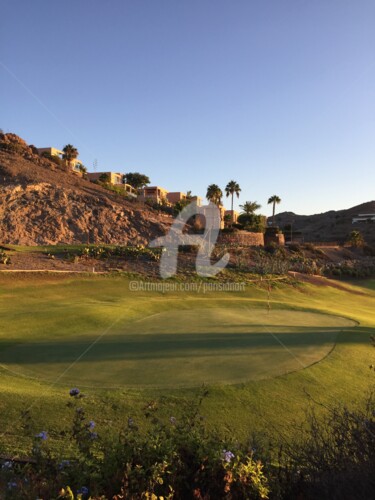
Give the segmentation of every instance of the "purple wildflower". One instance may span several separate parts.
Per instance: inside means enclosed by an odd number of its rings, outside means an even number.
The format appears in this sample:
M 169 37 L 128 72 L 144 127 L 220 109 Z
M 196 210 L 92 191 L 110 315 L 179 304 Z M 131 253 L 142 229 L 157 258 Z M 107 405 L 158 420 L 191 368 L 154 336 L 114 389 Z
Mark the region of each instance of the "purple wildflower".
M 231 451 L 223 450 L 223 459 L 228 463 L 232 462 L 231 461 L 235 456 Z
M 11 461 L 7 461 L 2 465 L 2 469 L 11 469 L 13 465 L 13 463 Z
M 86 495 L 90 492 L 89 491 L 87 487 L 83 486 L 77 491 L 77 494 Z
M 80 390 L 77 388 L 72 388 L 69 393 L 72 397 L 76 396 L 80 394 Z
M 63 470 L 64 468 L 69 466 L 70 465 L 70 461 L 68 460 L 63 460 L 58 466 L 59 470 Z
M 98 434 L 95 432 L 90 432 L 90 439 L 94 440 L 98 438 Z
M 16 488 L 17 487 L 17 483 L 15 482 L 8 482 L 7 485 L 8 489 Z
M 48 436 L 46 431 L 43 431 L 41 432 L 34 437 L 39 438 L 44 441 L 48 439 Z
M 95 426 L 96 425 L 94 421 L 90 421 L 88 425 L 88 428 L 92 430 Z

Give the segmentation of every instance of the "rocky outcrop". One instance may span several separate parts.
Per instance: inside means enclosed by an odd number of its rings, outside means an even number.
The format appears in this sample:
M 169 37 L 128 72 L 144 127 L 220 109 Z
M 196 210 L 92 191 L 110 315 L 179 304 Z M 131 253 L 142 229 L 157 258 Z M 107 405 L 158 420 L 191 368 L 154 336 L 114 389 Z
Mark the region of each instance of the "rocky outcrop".
M 164 217 L 144 206 L 127 200 L 100 187 L 76 176 L 44 158 L 39 157 L 24 141 L 13 134 L 0 135 L 0 242 L 6 244 L 17 244 L 28 245 L 89 243 L 130 244 L 146 244 L 152 239 L 165 233 L 170 222 Z

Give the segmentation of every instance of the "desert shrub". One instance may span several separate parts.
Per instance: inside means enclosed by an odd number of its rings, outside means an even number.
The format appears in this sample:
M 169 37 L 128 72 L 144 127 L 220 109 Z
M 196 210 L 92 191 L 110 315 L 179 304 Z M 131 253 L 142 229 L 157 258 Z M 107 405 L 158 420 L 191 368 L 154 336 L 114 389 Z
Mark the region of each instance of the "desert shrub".
M 11 262 L 10 256 L 4 251 L 0 250 L 0 264 L 5 264 L 9 265 Z
M 365 243 L 363 236 L 361 233 L 361 232 L 354 230 L 349 235 L 347 242 L 350 246 L 357 248 L 358 247 L 362 247 Z
M 47 159 L 57 165 L 61 167 L 65 167 L 65 162 L 59 156 L 53 155 L 47 152 L 43 152 L 41 155 L 42 157 Z
M 297 253 L 301 253 L 302 251 L 301 246 L 297 243 L 292 243 L 288 245 L 289 250 L 292 252 Z
M 113 257 L 121 257 L 133 260 L 144 259 L 154 261 L 159 261 L 162 251 L 160 248 L 150 248 L 142 245 L 130 246 L 120 246 L 110 247 L 98 245 L 94 245 L 92 246 L 87 246 L 80 250 L 80 256 L 88 258 L 103 259 Z
M 29 147 L 34 155 L 40 156 L 39 155 L 39 154 L 38 150 L 35 145 L 31 144 L 30 146 L 29 144 Z
M 169 215 L 176 215 L 176 213 L 175 208 L 167 205 L 163 203 L 158 203 L 154 200 L 150 198 L 146 198 L 144 202 L 145 204 L 151 208 L 160 212 L 163 212 Z
M 324 418 L 318 418 L 313 411 L 307 417 L 307 425 L 300 433 L 298 445 L 288 451 L 290 462 L 284 469 L 285 488 L 283 498 L 325 499 L 372 499 L 375 489 L 375 401 L 371 395 L 360 410 L 351 411 L 345 407 L 330 408 Z
M 14 153 L 22 155 L 25 151 L 25 150 L 24 146 L 18 143 L 14 142 L 0 142 L 0 149 L 12 153 Z

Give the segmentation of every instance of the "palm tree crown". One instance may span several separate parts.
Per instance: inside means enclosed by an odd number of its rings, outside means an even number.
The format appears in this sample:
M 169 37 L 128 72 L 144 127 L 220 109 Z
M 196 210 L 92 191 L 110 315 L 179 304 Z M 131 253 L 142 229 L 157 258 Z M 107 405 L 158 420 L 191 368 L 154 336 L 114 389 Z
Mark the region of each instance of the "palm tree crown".
M 281 201 L 281 198 L 275 194 L 268 199 L 268 204 L 273 204 L 273 209 L 272 222 L 272 226 L 274 226 L 275 220 L 275 208 L 277 203 L 278 205 Z
M 242 205 L 240 205 L 240 207 L 245 214 L 248 215 L 252 214 L 257 210 L 261 208 L 261 205 L 256 202 L 257 201 L 251 202 L 252 201 L 247 201 Z
M 207 200 L 219 206 L 221 203 L 221 201 L 223 194 L 219 186 L 215 184 L 212 184 L 208 186 L 206 196 Z
M 71 161 L 77 158 L 79 154 L 78 150 L 72 145 L 71 144 L 67 144 L 63 149 L 63 158 L 69 166 L 71 162 Z

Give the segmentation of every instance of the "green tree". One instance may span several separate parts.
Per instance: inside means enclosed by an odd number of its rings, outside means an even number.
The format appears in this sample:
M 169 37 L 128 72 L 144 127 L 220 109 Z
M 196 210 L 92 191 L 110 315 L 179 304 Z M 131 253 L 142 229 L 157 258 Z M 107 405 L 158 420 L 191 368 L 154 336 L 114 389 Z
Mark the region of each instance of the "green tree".
M 246 201 L 243 205 L 240 205 L 240 207 L 242 211 L 242 213 L 248 215 L 252 214 L 257 210 L 261 208 L 261 205 L 259 204 L 255 201 L 254 202 L 250 201 Z
M 222 198 L 223 194 L 219 186 L 215 184 L 212 184 L 208 186 L 206 196 L 207 200 L 219 206 L 221 203 Z
M 238 199 L 241 189 L 239 185 L 236 181 L 232 180 L 227 184 L 227 185 L 225 189 L 226 195 L 227 197 L 231 196 L 231 205 L 232 219 L 232 223 L 234 222 L 233 203 L 234 199 L 234 195 L 235 193 Z
M 363 246 L 365 242 L 363 236 L 360 231 L 355 230 L 351 232 L 349 236 L 348 243 L 353 247 L 359 247 Z
M 258 214 L 250 213 L 248 214 L 244 212 L 238 216 L 237 222 L 243 225 L 246 230 L 253 232 L 264 232 L 266 223 L 266 217 L 262 215 Z
M 138 190 L 143 188 L 149 184 L 150 184 L 150 180 L 149 177 L 143 174 L 136 172 L 130 172 L 123 175 L 123 182 L 130 185 L 134 188 Z
M 273 205 L 272 224 L 273 228 L 275 225 L 275 210 L 276 204 L 277 204 L 281 203 L 281 198 L 275 194 L 268 199 L 268 204 L 272 204 Z
M 66 165 L 70 167 L 73 160 L 77 158 L 79 154 L 78 150 L 72 145 L 71 144 L 67 144 L 63 149 L 63 160 L 65 161 Z
M 104 173 L 99 176 L 99 181 L 106 184 L 109 184 L 111 179 L 109 173 Z

